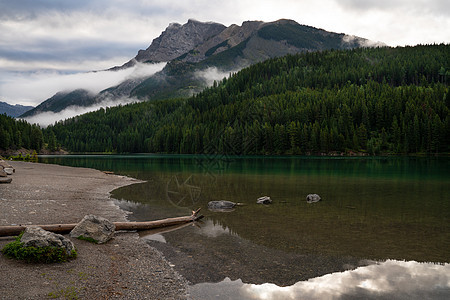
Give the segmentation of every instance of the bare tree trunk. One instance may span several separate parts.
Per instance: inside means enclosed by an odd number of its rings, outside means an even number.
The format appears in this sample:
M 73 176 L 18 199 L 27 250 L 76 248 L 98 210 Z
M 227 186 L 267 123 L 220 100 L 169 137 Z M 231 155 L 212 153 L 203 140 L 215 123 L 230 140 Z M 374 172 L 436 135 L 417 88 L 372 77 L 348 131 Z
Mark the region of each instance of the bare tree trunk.
M 116 227 L 116 231 L 121 230 L 131 230 L 135 231 L 142 230 L 146 230 L 171 226 L 186 223 L 192 222 L 203 218 L 203 216 L 198 214 L 200 210 L 199 208 L 197 211 L 193 211 L 192 215 L 188 216 L 178 217 L 152 221 L 142 222 L 114 222 Z M 42 228 L 42 229 L 56 233 L 67 233 L 71 231 L 77 224 L 53 224 L 49 225 L 26 225 L 4 226 L 0 226 L 0 236 L 6 236 L 19 235 L 23 231 L 29 226 L 37 226 Z

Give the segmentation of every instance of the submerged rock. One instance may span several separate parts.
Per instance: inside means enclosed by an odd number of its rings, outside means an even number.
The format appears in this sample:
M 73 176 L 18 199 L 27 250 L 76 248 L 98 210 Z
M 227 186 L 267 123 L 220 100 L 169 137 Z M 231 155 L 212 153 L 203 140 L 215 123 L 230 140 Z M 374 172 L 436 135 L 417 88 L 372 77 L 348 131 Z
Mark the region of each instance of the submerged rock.
M 306 197 L 307 204 L 308 203 L 313 203 L 317 202 L 321 200 L 321 197 L 317 194 L 308 194 Z
M 12 182 L 12 178 L 10 178 L 0 177 L 0 184 L 3 183 L 10 183 Z
M 75 250 L 74 244 L 68 239 L 62 235 L 53 233 L 36 226 L 37 227 L 27 227 L 24 232 L 20 240 L 23 244 L 24 242 L 23 247 L 52 247 L 61 248 L 65 250 L 67 255 L 70 256 L 72 255 L 72 251 Z
M 89 240 L 100 244 L 105 243 L 110 240 L 113 236 L 115 231 L 115 225 L 110 221 L 102 217 L 97 216 L 93 215 L 86 215 L 74 228 L 70 233 L 71 238 L 72 237 Z
M 14 173 L 14 169 L 12 168 L 4 168 L 3 172 L 4 171 L 7 175 L 12 175 Z
M 237 204 L 238 203 L 233 203 L 235 202 L 220 200 L 222 201 L 212 201 L 208 202 L 208 209 L 213 210 L 221 210 L 230 209 L 234 208 Z
M 268 196 L 264 196 L 257 199 L 257 204 L 271 204 L 272 202 L 271 198 Z

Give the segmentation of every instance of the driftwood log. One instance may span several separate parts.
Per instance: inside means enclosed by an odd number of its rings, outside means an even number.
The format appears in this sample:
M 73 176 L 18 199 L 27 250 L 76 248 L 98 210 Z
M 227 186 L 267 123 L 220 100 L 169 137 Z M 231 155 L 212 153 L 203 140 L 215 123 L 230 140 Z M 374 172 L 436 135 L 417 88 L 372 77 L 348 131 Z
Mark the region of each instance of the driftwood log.
M 192 215 L 188 216 L 179 217 L 163 219 L 159 220 L 142 222 L 114 222 L 117 231 L 122 230 L 133 230 L 131 231 L 147 230 L 166 227 L 196 221 L 204 217 L 199 214 L 200 209 L 196 210 L 197 211 L 192 211 Z M 24 225 L 4 226 L 0 226 L 0 236 L 7 236 L 18 235 L 25 230 L 27 226 L 37 226 L 42 228 L 42 229 L 56 233 L 67 233 L 71 231 L 77 224 L 61 224 L 39 225 Z

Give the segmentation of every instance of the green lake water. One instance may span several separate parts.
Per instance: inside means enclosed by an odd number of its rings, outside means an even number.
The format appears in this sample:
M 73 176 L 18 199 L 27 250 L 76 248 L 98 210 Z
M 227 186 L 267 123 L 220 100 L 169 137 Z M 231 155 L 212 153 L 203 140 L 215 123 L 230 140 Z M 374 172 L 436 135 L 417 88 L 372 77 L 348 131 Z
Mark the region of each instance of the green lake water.
M 205 217 L 201 223 L 165 232 L 147 232 L 140 234 L 149 244 L 163 252 L 176 269 L 194 285 L 209 282 L 220 282 L 226 278 L 254 284 L 270 283 L 285 286 L 334 272 L 340 272 L 370 264 L 374 261 L 392 260 L 443 263 L 450 263 L 450 158 L 440 157 L 233 157 L 217 155 L 184 156 L 164 155 L 88 155 L 82 156 L 40 156 L 40 162 L 91 168 L 110 171 L 147 181 L 118 189 L 111 194 L 122 208 L 131 211 L 129 219 L 141 221 L 186 215 L 200 206 Z M 244 204 L 229 212 L 212 212 L 207 209 L 207 203 L 213 200 L 227 200 Z M 304 200 L 309 193 L 318 193 L 323 200 L 317 203 L 309 204 Z M 268 195 L 274 202 L 270 205 L 256 204 L 256 198 Z

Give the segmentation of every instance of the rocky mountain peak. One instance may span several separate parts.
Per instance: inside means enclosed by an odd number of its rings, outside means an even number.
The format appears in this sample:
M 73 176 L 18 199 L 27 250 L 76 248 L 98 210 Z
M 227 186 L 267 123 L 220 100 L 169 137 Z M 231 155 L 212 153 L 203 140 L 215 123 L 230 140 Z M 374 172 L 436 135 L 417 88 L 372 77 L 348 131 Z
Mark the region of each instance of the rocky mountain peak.
M 187 23 L 183 25 L 176 23 L 171 23 L 159 37 L 153 40 L 150 46 L 145 50 L 140 50 L 135 59 L 140 62 L 152 61 L 153 62 L 164 62 L 172 60 L 190 51 L 213 36 L 217 35 L 226 28 L 224 25 L 218 23 L 208 22 L 200 22 L 190 18 Z
M 250 37 L 252 35 L 265 23 L 261 21 L 247 21 L 243 22 L 241 26 L 234 24 L 226 28 L 221 32 L 196 47 L 192 53 L 188 53 L 183 60 L 191 62 L 197 62 L 201 61 L 210 56 L 224 51 L 233 47 L 234 47 Z

